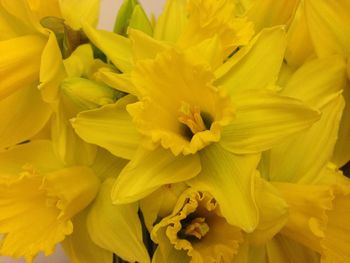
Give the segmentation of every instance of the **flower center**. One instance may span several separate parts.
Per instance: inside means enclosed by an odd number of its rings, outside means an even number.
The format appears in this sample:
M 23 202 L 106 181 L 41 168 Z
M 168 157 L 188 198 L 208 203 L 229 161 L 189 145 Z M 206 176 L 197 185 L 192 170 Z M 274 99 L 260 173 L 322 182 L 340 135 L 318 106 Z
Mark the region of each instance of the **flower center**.
M 195 238 L 199 240 L 200 239 L 204 237 L 209 231 L 209 225 L 205 222 L 205 218 L 203 217 L 196 217 L 196 218 L 188 220 L 183 220 L 186 222 L 182 222 L 182 228 L 179 233 L 180 238 L 188 239 Z
M 178 118 L 179 122 L 185 125 L 185 127 L 189 129 L 190 134 L 186 134 L 187 136 L 191 138 L 197 133 L 210 129 L 211 123 L 212 123 L 212 119 L 210 115 L 205 113 L 201 112 L 199 107 L 197 106 L 193 106 L 185 102 L 182 102 L 179 111 L 180 115 Z

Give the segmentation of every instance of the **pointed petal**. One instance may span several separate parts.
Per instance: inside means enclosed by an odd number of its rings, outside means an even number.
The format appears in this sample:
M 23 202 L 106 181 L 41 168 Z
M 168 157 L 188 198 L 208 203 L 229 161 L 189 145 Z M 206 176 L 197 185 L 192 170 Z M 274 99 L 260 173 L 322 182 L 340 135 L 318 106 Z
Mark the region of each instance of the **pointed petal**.
M 275 28 L 265 29 L 253 39 L 249 45 L 241 49 L 218 69 L 215 73 L 217 79 L 215 85 L 222 86 L 228 90 L 230 94 L 235 94 L 245 90 L 266 88 L 267 84 L 272 84 L 277 78 L 282 62 L 286 45 L 286 35 L 282 27 L 273 27 Z
M 323 57 L 332 54 L 340 54 L 346 57 L 350 55 L 350 29 L 348 25 L 350 24 L 350 17 L 348 13 L 350 9 L 350 2 L 342 0 L 334 2 L 330 2 L 326 0 L 307 0 L 305 3 L 306 16 L 311 36 L 317 55 Z
M 72 221 L 74 228 L 73 233 L 70 235 L 62 242 L 63 248 L 72 263 L 111 263 L 113 259 L 113 253 L 102 248 L 96 245 L 91 239 L 87 230 L 86 221 L 87 216 L 87 212 L 85 209 L 83 212 L 74 217 Z
M 159 241 L 162 242 L 168 242 L 167 244 L 167 248 L 161 250 L 159 246 L 156 249 L 152 258 L 152 263 L 165 263 L 163 262 L 171 263 L 188 262 L 190 261 L 190 257 L 188 256 L 184 250 L 180 250 L 174 249 L 172 245 L 167 241 Z M 163 235 L 164 235 L 163 239 L 167 238 L 164 233 Z
M 8 13 L 2 5 L 0 5 L 0 33 L 1 31 L 0 41 L 5 40 L 17 37 L 23 35 L 25 35 L 33 31 L 32 29 L 28 28 L 28 25 L 19 20 L 15 17 Z
M 181 182 L 192 178 L 198 174 L 200 170 L 200 161 L 198 155 L 184 155 L 174 156 L 170 150 L 166 150 L 159 146 L 159 147 L 151 151 L 144 149 L 141 147 L 134 157 L 123 170 L 118 177 L 112 191 L 112 198 L 115 203 L 126 203 L 136 201 L 144 197 L 163 185 Z
M 259 222 L 256 229 L 251 233 L 247 234 L 247 240 L 249 240 L 249 244 L 256 246 L 266 244 L 266 242 L 272 239 L 283 227 L 287 221 L 288 215 L 288 205 L 279 193 L 277 189 L 272 185 L 263 179 L 257 176 L 256 181 L 255 189 L 256 195 L 256 200 L 257 206 L 259 210 Z
M 120 35 L 110 32 L 102 30 L 97 30 L 85 23 L 83 26 L 84 31 L 92 43 L 105 53 L 109 59 L 113 62 L 115 66 L 123 72 L 127 72 L 131 70 L 133 62 L 132 61 L 132 57 L 130 40 Z
M 135 203 L 123 205 L 113 205 L 110 198 L 110 192 L 113 185 L 114 179 L 109 178 L 101 185 L 100 192 L 95 201 L 92 205 L 87 220 L 87 228 L 92 239 L 96 244 L 105 249 L 113 252 L 120 257 L 127 261 L 133 262 L 137 261 L 142 263 L 150 261 L 147 251 L 142 241 L 142 230 L 138 215 L 138 205 Z
M 350 97 L 350 86 L 349 81 L 348 83 L 344 90 L 343 95 L 346 103 L 345 106 L 342 117 L 341 123 L 339 128 L 338 139 L 334 150 L 334 154 L 332 160 L 338 167 L 342 167 L 344 165 L 349 161 L 350 161 L 350 149 L 349 145 L 350 137 L 350 103 L 349 105 Z
M 136 30 L 131 28 L 128 30 L 128 34 L 132 44 L 132 50 L 135 62 L 136 61 L 144 59 L 154 59 L 158 53 L 159 53 L 169 48 L 169 45 L 168 45 L 163 42 L 156 40 L 148 35 L 139 30 Z
M 63 165 L 57 158 L 54 153 L 51 141 L 47 140 L 38 140 L 33 142 L 18 145 L 0 153 L 0 165 L 2 173 L 16 173 L 20 172 L 25 164 L 30 164 L 37 168 L 40 171 L 46 173 L 55 170 L 61 169 Z
M 59 103 L 55 112 L 53 115 L 51 123 L 51 133 L 53 145 L 55 151 L 62 161 L 64 163 L 67 165 L 91 165 L 95 159 L 96 151 L 97 147 L 86 142 L 79 137 L 75 132 L 69 121 L 73 114 L 69 110 L 73 108 L 75 113 L 76 108 L 72 101 L 62 93 Z
M 256 167 L 260 157 L 256 155 L 241 156 L 233 154 L 225 150 L 217 144 L 213 144 L 203 149 L 200 153 L 202 168 L 200 174 L 188 182 L 191 186 L 197 189 L 210 192 L 218 202 L 220 206 L 222 214 L 230 224 L 237 226 L 248 232 L 252 232 L 258 223 L 258 213 L 255 201 L 254 182 Z
M 100 1 L 96 0 L 87 0 L 83 1 L 77 0 L 60 0 L 60 5 L 62 16 L 67 24 L 71 27 L 76 30 L 80 29 L 82 22 L 87 23 L 93 26 L 96 26 L 98 19 L 100 8 Z
M 133 124 L 131 118 L 125 109 L 125 104 L 135 101 L 132 97 L 128 96 L 116 101 L 118 103 L 106 105 L 98 109 L 82 112 L 77 115 L 77 118 L 73 119 L 72 125 L 78 135 L 84 140 L 89 143 L 96 144 L 108 150 L 116 156 L 126 159 L 131 159 L 135 152 L 139 144 L 140 136 Z
M 0 101 L 0 149 L 15 145 L 31 138 L 43 128 L 50 118 L 52 111 L 49 105 L 42 101 L 40 93 L 36 87 L 31 86 L 29 87 L 25 87 L 4 99 Z
M 41 57 L 40 72 L 40 82 L 39 88 L 42 94 L 43 100 L 49 103 L 53 102 L 58 100 L 59 88 L 60 83 L 66 75 L 63 64 L 61 52 L 56 39 L 55 34 L 51 32 L 47 43 L 44 49 Z
M 293 241 L 293 240 L 282 235 L 278 235 L 269 242 L 267 242 L 266 247 L 266 253 L 270 263 L 275 262 L 281 262 L 298 263 L 302 262 L 315 263 L 319 263 L 320 261 L 318 253 L 304 246 L 297 242 Z
M 344 106 L 344 100 L 340 94 L 321 109 L 322 113 L 320 120 L 314 124 L 311 128 L 304 132 L 299 134 L 286 142 L 272 148 L 269 154 L 270 171 L 269 172 L 269 180 L 274 181 L 296 182 L 301 183 L 314 184 L 320 179 L 321 171 L 327 164 L 333 154 L 333 150 L 337 139 L 338 130 L 341 117 Z
M 183 29 L 185 24 L 187 20 L 187 9 L 186 11 L 187 4 L 187 0 L 167 0 L 165 8 L 163 12 L 159 17 L 155 26 L 154 31 L 154 39 L 161 40 L 171 42 L 176 42 Z
M 237 112 L 236 119 L 229 125 L 225 127 L 222 132 L 222 137 L 219 143 L 226 149 L 234 153 L 243 154 L 260 152 L 268 149 L 279 142 L 283 139 L 291 135 L 310 127 L 313 123 L 319 119 L 319 112 L 308 107 L 299 101 L 288 97 L 284 97 L 270 92 L 256 91 L 250 91 L 235 97 L 236 99 Z
M 127 160 L 120 158 L 117 157 L 113 155 L 109 152 L 99 147 L 93 164 L 91 167 L 94 171 L 95 173 L 101 180 L 102 181 L 109 177 L 117 177 L 121 171 L 125 166 L 127 164 Z
M 248 19 L 254 23 L 255 29 L 258 32 L 264 28 L 270 27 L 278 25 L 283 25 L 288 24 L 293 17 L 296 9 L 299 3 L 299 0 L 283 0 L 277 2 L 273 0 L 265 0 L 263 1 L 254 1 L 253 6 L 249 9 L 247 13 Z
M 304 1 L 300 1 L 299 6 L 289 28 L 287 34 L 287 45 L 285 57 L 287 64 L 293 67 L 298 67 L 302 65 L 306 60 L 312 56 L 316 56 L 313 44 L 311 38 L 308 25 L 307 24 L 304 5 Z
M 347 79 L 346 76 L 344 59 L 339 56 L 332 56 L 324 58 L 311 60 L 302 65 L 292 76 L 289 80 L 285 88 L 281 92 L 282 95 L 296 98 L 308 103 L 311 106 L 318 108 L 322 106 L 329 101 L 330 98 L 336 93 L 340 91 L 345 87 Z
M 224 52 L 219 39 L 216 35 L 214 37 L 207 39 L 200 43 L 192 47 L 191 46 L 187 52 L 187 54 L 188 54 L 192 55 L 194 60 L 200 61 L 201 60 L 205 63 L 210 65 L 213 71 L 217 68 L 223 63 L 224 59 Z
M 19 37 L 12 39 L 0 41 L 0 48 L 1 52 L 0 61 L 0 77 L 1 81 L 0 92 L 0 99 L 4 98 L 24 86 L 38 84 L 40 61 L 40 56 L 45 44 L 45 39 L 39 35 L 27 35 L 25 36 Z
M 136 89 L 132 83 L 128 74 L 121 74 L 108 70 L 110 69 L 102 68 L 104 69 L 100 69 L 95 75 L 96 79 L 101 81 L 111 87 L 120 91 L 131 94 L 137 96 L 139 95 L 139 93 Z

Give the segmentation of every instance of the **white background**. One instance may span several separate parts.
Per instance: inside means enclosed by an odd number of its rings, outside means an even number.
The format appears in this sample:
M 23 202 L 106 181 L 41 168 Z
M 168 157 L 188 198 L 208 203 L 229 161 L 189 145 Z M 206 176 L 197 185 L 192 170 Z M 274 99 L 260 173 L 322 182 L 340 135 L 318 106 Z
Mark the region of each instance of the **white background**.
M 111 30 L 113 29 L 115 16 L 123 0 L 101 0 L 101 14 L 99 23 L 98 27 L 102 29 Z M 64 255 L 62 249 L 58 246 L 55 253 L 51 257 L 46 257 L 40 254 L 33 263 L 69 263 L 68 259 Z M 158 15 L 163 8 L 165 0 L 139 0 L 148 14 Z M 24 263 L 24 260 L 16 260 L 0 256 L 0 263 Z

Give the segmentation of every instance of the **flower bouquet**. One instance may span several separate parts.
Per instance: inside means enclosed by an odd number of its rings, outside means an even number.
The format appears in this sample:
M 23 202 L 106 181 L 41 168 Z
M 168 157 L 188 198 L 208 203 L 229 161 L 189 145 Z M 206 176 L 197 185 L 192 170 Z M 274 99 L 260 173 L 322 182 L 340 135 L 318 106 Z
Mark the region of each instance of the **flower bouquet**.
M 61 245 L 72 263 L 110 263 L 114 262 L 167 263 L 193 262 L 252 263 L 350 262 L 350 187 L 346 165 L 350 158 L 350 62 L 350 2 L 345 0 L 167 0 L 162 13 L 157 18 L 147 16 L 138 0 L 125 0 L 119 10 L 113 32 L 96 29 L 100 2 L 96 0 L 0 0 L 0 254 L 32 262 L 38 253 L 51 254 L 57 244 Z

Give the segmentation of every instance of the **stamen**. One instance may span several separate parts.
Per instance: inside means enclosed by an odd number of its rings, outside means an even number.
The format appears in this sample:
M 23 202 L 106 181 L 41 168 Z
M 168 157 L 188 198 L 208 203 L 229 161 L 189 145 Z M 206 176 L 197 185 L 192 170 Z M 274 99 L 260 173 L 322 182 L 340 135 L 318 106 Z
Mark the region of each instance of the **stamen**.
M 185 227 L 184 231 L 185 235 L 189 236 L 193 236 L 197 238 L 198 239 L 200 239 L 206 235 L 209 231 L 209 227 L 207 223 L 205 222 L 205 218 L 201 217 L 196 217 L 198 218 L 193 219 L 190 224 Z
M 191 107 L 188 103 L 184 102 L 182 102 L 179 112 L 180 112 L 180 115 L 178 119 L 181 123 L 185 125 L 191 130 L 192 134 L 195 134 L 202 131 L 207 130 L 207 128 L 203 120 L 201 115 L 200 108 L 197 106 L 193 106 Z

